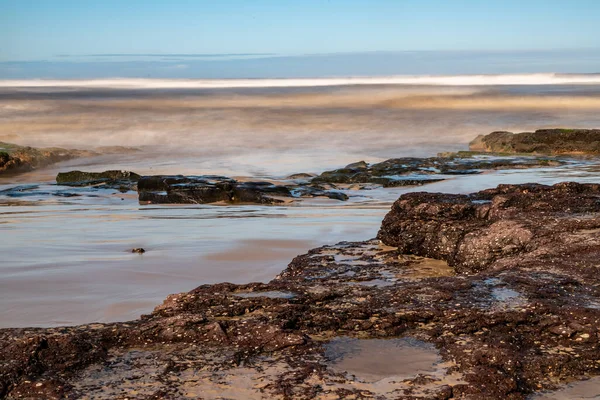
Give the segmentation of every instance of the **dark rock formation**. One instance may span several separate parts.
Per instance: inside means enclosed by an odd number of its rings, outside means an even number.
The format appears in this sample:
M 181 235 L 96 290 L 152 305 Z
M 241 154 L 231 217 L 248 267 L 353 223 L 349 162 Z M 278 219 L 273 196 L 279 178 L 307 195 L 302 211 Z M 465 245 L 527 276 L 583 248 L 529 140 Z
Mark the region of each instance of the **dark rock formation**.
M 375 240 L 320 247 L 296 258 L 271 283 L 203 285 L 188 293 L 169 296 L 163 304 L 137 321 L 45 329 L 0 329 L 0 395 L 9 398 L 163 398 L 202 397 L 208 392 L 230 398 L 258 397 L 291 399 L 338 398 L 452 399 L 525 399 L 533 392 L 556 388 L 560 383 L 600 374 L 600 185 L 564 183 L 552 186 L 532 185 L 507 185 L 466 196 L 420 193 L 402 195 L 383 222 L 379 237 L 388 247 Z M 357 375 L 338 373 L 326 347 L 341 337 L 366 338 L 410 337 L 433 343 L 444 361 L 442 374 L 428 372 L 375 385 Z
M 111 170 L 108 171 L 100 172 L 88 172 L 76 171 L 62 172 L 57 175 L 56 180 L 57 184 L 65 186 L 73 186 L 77 187 L 84 186 L 98 186 L 104 188 L 111 188 L 118 189 L 122 191 L 135 190 L 137 183 L 141 176 L 131 171 Z
M 198 204 L 224 202 L 231 203 L 279 204 L 284 202 L 283 198 L 290 198 L 323 196 L 338 200 L 347 200 L 348 196 L 338 191 L 324 190 L 308 186 L 292 185 L 275 185 L 269 182 L 260 181 L 256 182 L 240 182 L 227 177 L 205 175 L 207 176 L 145 176 L 138 181 L 139 202 L 160 203 L 187 203 Z
M 493 132 L 487 135 L 480 135 L 469 144 L 470 150 L 484 152 L 507 153 L 571 154 L 600 154 L 600 129 L 541 129 L 534 132 L 513 133 L 503 131 Z
M 344 189 L 368 189 L 374 187 L 386 187 L 417 186 L 442 181 L 452 175 L 479 174 L 485 170 L 518 169 L 564 165 L 565 161 L 546 157 L 542 158 L 522 156 L 488 157 L 466 152 L 458 152 L 430 158 L 398 158 L 370 165 L 363 161 L 356 162 L 340 169 L 324 172 L 320 175 L 300 174 L 290 175 L 285 183 L 278 185 L 264 181 L 242 182 L 228 177 L 207 175 L 193 176 L 171 175 L 142 176 L 128 171 L 117 171 L 93 172 L 71 171 L 58 174 L 56 180 L 59 185 L 82 187 L 109 188 L 123 191 L 138 190 L 140 202 L 162 204 L 174 203 L 185 204 L 232 203 L 280 204 L 294 198 L 323 197 L 344 201 L 349 198 Z
M 383 162 L 370 165 L 363 161 L 351 164 L 343 168 L 324 172 L 311 180 L 312 184 L 374 184 L 389 187 L 420 185 L 437 182 L 445 179 L 444 175 L 479 174 L 485 170 L 514 169 L 530 168 L 561 165 L 563 161 L 554 159 L 531 157 L 513 157 L 491 158 L 467 152 L 445 154 L 438 157 L 424 158 L 402 158 L 390 159 Z
M 39 149 L 0 142 L 0 174 L 5 173 L 18 173 L 30 171 L 39 168 L 47 166 L 51 164 L 75 158 L 97 155 L 94 151 L 53 148 L 45 148 Z
M 550 187 L 538 184 L 516 185 L 501 185 L 496 188 L 469 195 L 453 195 L 430 193 L 414 193 L 403 196 L 393 205 L 392 210 L 384 219 L 378 237 L 385 245 L 396 246 L 405 253 L 443 259 L 461 272 L 477 272 L 488 268 L 501 260 L 503 264 L 509 261 L 524 263 L 531 257 L 538 259 L 541 251 L 544 257 L 553 257 L 567 263 L 570 256 L 581 258 L 589 251 L 596 253 L 599 249 L 586 242 L 580 242 L 578 234 L 570 238 L 565 232 L 597 228 L 598 221 L 592 218 L 581 221 L 564 218 L 565 213 L 574 214 L 600 213 L 600 185 L 592 184 L 562 183 Z M 547 248 L 549 241 L 555 243 Z

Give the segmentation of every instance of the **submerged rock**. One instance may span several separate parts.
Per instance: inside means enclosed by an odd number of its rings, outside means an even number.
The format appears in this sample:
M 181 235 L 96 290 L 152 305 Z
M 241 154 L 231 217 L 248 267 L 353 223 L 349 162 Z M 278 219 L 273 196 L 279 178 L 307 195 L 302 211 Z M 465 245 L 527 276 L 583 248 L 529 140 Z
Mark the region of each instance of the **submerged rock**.
M 515 133 L 503 131 L 493 132 L 487 135 L 480 135 L 470 143 L 469 148 L 474 151 L 502 153 L 529 153 L 552 154 L 600 154 L 600 129 L 541 129 L 534 132 Z
M 295 258 L 280 275 L 268 283 L 203 285 L 187 293 L 171 295 L 150 314 L 131 322 L 56 328 L 0 329 L 0 397 L 41 399 L 89 397 L 98 398 L 163 398 L 202 397 L 211 392 L 215 397 L 234 398 L 314 399 L 319 398 L 526 399 L 536 391 L 553 390 L 563 383 L 600 375 L 600 185 L 564 183 L 555 185 L 504 185 L 469 195 L 418 193 L 402 195 L 384 220 L 378 236 L 381 241 L 345 242 L 312 250 Z M 399 370 L 386 364 L 388 360 L 408 368 Z M 371 358 L 372 350 L 389 355 Z

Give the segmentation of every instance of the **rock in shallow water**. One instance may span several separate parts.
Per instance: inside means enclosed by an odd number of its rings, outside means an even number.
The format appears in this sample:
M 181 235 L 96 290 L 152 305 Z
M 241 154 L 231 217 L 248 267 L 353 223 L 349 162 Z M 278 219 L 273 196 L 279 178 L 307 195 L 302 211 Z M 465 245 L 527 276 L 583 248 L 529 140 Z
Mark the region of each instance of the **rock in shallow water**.
M 232 203 L 280 204 L 286 202 L 282 198 L 314 197 L 322 196 L 338 200 L 347 200 L 348 196 L 341 192 L 329 190 L 323 190 L 313 187 L 297 185 L 276 185 L 269 182 L 260 181 L 254 182 L 240 182 L 227 177 L 206 175 L 202 176 L 146 176 L 141 178 L 138 183 L 139 202 L 158 203 L 166 203 L 199 204 L 224 202 Z
M 56 180 L 57 184 L 65 186 L 83 187 L 86 186 L 97 186 L 103 188 L 108 188 L 117 189 L 121 191 L 135 190 L 136 185 L 141 176 L 131 171 L 113 170 L 101 172 L 90 172 L 76 171 L 62 172 L 57 175 Z
M 390 159 L 379 163 L 369 165 L 363 161 L 347 165 L 346 167 L 330 171 L 326 171 L 312 179 L 311 184 L 316 185 L 325 183 L 332 184 L 373 184 L 390 187 L 421 185 L 442 181 L 449 175 L 479 174 L 485 170 L 514 169 L 534 168 L 561 165 L 564 161 L 546 158 L 505 156 L 501 157 L 488 157 L 466 152 L 460 153 L 447 153 L 438 157 L 422 158 L 414 158 L 410 157 Z

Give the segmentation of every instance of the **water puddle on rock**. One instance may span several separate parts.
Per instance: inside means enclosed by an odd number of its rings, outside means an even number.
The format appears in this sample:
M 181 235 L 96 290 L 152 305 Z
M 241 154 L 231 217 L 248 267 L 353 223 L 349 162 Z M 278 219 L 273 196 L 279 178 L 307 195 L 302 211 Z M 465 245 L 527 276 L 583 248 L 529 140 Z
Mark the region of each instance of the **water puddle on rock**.
M 372 287 L 385 287 L 392 286 L 396 283 L 393 281 L 389 281 L 382 279 L 372 279 L 372 280 L 353 282 L 348 282 L 348 284 L 353 284 L 361 286 Z
M 484 285 L 488 287 L 490 297 L 493 302 L 492 307 L 498 309 L 511 309 L 521 307 L 525 305 L 527 301 L 526 297 L 520 292 L 510 288 L 503 286 L 503 280 L 496 278 L 489 278 L 483 281 Z
M 540 393 L 529 397 L 529 400 L 577 400 L 600 399 L 600 377 L 595 377 L 588 380 L 575 382 L 571 383 L 560 389 L 552 392 Z
M 521 297 L 520 293 L 514 290 L 506 288 L 494 288 L 491 293 L 493 298 L 498 301 L 503 302 L 509 302 L 514 301 Z
M 409 267 L 405 273 L 407 278 L 420 279 L 424 278 L 452 276 L 455 275 L 454 269 L 448 265 L 446 261 L 410 255 L 401 255 L 402 259 L 410 262 Z
M 247 298 L 254 298 L 259 297 L 274 298 L 291 299 L 297 296 L 293 293 L 289 292 L 275 291 L 266 291 L 264 292 L 254 292 L 238 293 L 234 293 L 234 296 L 238 297 Z
M 415 377 L 419 374 L 434 374 L 438 371 L 441 358 L 433 345 L 410 338 L 388 339 L 357 339 L 341 337 L 333 340 L 325 345 L 325 356 L 329 363 L 329 367 L 336 372 L 352 375 L 358 381 L 369 383 L 380 381 L 387 378 L 392 378 L 399 381 Z
M 311 254 L 311 259 L 315 260 L 314 264 L 320 263 L 328 268 L 328 276 L 311 276 L 315 278 L 327 277 L 330 275 L 335 274 L 340 283 L 359 286 L 385 287 L 395 285 L 404 281 L 411 281 L 429 278 L 452 276 L 456 273 L 445 261 L 406 254 L 400 254 L 395 247 L 386 246 L 375 239 L 364 242 L 358 242 L 352 243 L 344 242 L 334 245 L 326 246 Z M 323 268 L 318 270 L 323 272 Z

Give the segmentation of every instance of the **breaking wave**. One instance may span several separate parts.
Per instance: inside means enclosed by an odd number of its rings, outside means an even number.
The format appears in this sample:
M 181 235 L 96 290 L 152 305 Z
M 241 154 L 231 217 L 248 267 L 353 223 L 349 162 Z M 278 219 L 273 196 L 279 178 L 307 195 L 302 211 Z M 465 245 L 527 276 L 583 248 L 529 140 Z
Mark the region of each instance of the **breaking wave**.
M 600 84 L 600 74 L 561 74 L 539 73 L 537 74 L 475 75 L 453 75 L 365 77 L 307 78 L 281 79 L 170 79 L 120 78 L 81 80 L 47 80 L 43 79 L 21 80 L 0 80 L 0 87 L 9 88 L 41 88 L 45 87 L 64 88 L 100 88 L 123 89 L 209 89 L 232 88 L 265 88 L 345 86 L 360 85 L 420 85 L 443 86 L 486 86 L 509 85 L 562 85 L 585 84 Z

